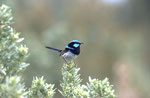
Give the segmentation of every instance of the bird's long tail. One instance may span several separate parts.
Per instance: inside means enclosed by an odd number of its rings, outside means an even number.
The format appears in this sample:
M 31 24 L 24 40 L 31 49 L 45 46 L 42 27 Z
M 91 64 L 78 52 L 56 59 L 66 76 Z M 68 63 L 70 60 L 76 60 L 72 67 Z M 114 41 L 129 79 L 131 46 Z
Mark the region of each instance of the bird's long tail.
M 45 47 L 54 51 L 61 52 L 62 50 L 54 48 L 47 46 Z

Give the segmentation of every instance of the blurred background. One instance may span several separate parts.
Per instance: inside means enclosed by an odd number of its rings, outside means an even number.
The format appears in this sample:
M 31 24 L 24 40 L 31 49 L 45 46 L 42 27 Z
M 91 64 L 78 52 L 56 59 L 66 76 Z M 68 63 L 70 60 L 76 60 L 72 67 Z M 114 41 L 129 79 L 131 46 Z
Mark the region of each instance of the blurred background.
M 30 87 L 34 75 L 35 76 L 44 76 L 47 83 L 54 83 L 56 88 L 60 89 L 59 84 L 62 78 L 61 73 L 61 68 L 64 62 L 58 55 L 58 53 L 52 51 L 45 48 L 45 46 L 51 46 L 59 49 L 63 49 L 70 41 L 75 39 L 85 43 L 85 44 L 81 46 L 81 54 L 75 61 L 80 69 L 81 67 L 80 74 L 84 84 L 88 81 L 88 77 L 97 78 L 102 80 L 107 76 L 110 80 L 111 84 L 113 84 L 116 91 L 115 92 L 118 98 L 150 98 L 150 92 L 149 94 L 150 84 L 150 28 L 150 15 L 149 11 L 150 7 L 150 0 L 5 0 L 0 0 L 0 2 L 9 5 L 13 10 L 14 18 L 15 22 L 14 26 L 18 32 L 22 32 L 22 37 L 26 38 L 24 42 L 29 49 L 30 55 L 27 61 L 31 64 L 23 74 L 24 80 L 26 86 Z M 56 93 L 55 98 L 62 98 L 62 96 Z

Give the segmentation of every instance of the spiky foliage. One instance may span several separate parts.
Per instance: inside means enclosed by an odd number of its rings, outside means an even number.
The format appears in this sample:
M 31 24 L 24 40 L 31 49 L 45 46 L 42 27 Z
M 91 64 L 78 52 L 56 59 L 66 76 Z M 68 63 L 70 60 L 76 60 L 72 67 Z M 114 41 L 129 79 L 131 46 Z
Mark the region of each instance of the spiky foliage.
M 112 84 L 111 86 L 108 80 L 108 78 L 106 78 L 103 80 L 102 81 L 97 79 L 91 79 L 89 76 L 89 83 L 86 84 L 88 85 L 81 85 L 82 80 L 80 78 L 80 74 L 78 74 L 78 73 L 80 69 L 81 68 L 77 68 L 77 66 L 73 63 L 69 65 L 64 65 L 62 69 L 62 72 L 63 80 L 60 85 L 62 87 L 62 91 L 60 91 L 62 95 L 66 98 L 95 98 L 99 96 L 101 98 L 116 98 L 116 96 L 114 94 L 114 90 L 112 88 Z
M 55 89 L 53 89 L 54 87 L 54 85 L 45 83 L 46 79 L 45 81 L 42 76 L 41 78 L 35 77 L 32 82 L 32 85 L 30 89 L 29 90 L 29 97 L 40 98 L 52 98 L 53 97 L 55 93 Z
M 30 64 L 25 63 L 25 60 L 28 55 L 28 50 L 25 45 L 21 45 L 20 43 L 23 39 L 24 38 L 19 38 L 20 33 L 16 32 L 11 25 L 12 25 L 13 21 L 12 22 L 13 18 L 12 15 L 11 10 L 8 6 L 4 5 L 3 5 L 1 6 L 0 7 L 0 84 L 1 82 L 0 89 L 0 96 L 3 98 L 19 98 L 25 96 L 26 94 L 25 90 L 24 85 L 21 81 L 21 77 L 16 75 L 20 74 L 18 73 L 20 72 L 28 66 Z
M 4 5 L 3 4 L 0 8 L 0 69 L 1 73 L 0 78 L 1 81 L 0 82 L 2 83 L 6 76 L 12 76 L 17 74 L 29 65 L 30 64 L 25 63 L 25 60 L 28 55 L 28 49 L 25 45 L 21 45 L 20 43 L 23 39 L 24 38 L 19 38 L 20 33 L 16 32 L 12 27 L 11 24 L 13 23 L 12 19 L 13 19 L 12 15 L 11 10 L 8 6 Z
M 27 94 L 27 92 L 26 92 L 24 84 L 21 82 L 21 77 L 15 76 L 7 77 L 9 76 L 7 76 L 4 82 L 4 84 L 3 82 L 0 86 L 1 87 L 0 90 L 0 94 L 1 98 L 24 98 Z
M 37 78 L 34 79 L 30 90 L 28 92 L 25 88 L 24 83 L 21 82 L 22 78 L 19 76 L 20 72 L 24 71 L 24 70 L 29 64 L 26 63 L 25 60 L 28 56 L 28 48 L 24 45 L 21 44 L 21 42 L 25 39 L 19 37 L 20 33 L 16 32 L 14 28 L 12 27 L 13 21 L 11 10 L 8 6 L 4 5 L 3 5 L 1 6 L 0 7 L 0 98 L 31 98 L 35 96 L 36 93 L 39 98 L 51 98 L 54 94 L 53 85 L 45 83 L 45 80 L 43 80 L 43 77 L 39 79 Z M 39 93 L 40 91 L 40 95 Z
M 87 92 L 89 92 L 89 96 L 93 98 L 97 97 L 95 96 L 100 96 L 102 98 L 116 98 L 115 93 L 114 95 L 114 90 L 112 89 L 113 85 L 110 85 L 108 78 L 103 79 L 105 80 L 91 79 L 91 77 L 89 77 L 89 83 L 87 83 L 87 86 L 89 91 Z
M 63 82 L 62 81 L 60 85 L 62 88 L 63 92 L 61 92 L 64 97 L 71 97 L 75 96 L 74 89 L 79 86 L 80 86 L 80 84 L 82 80 L 80 78 L 80 74 L 78 74 L 78 72 L 80 69 L 81 68 L 76 68 L 74 64 L 68 65 L 67 64 L 63 66 L 62 70 Z

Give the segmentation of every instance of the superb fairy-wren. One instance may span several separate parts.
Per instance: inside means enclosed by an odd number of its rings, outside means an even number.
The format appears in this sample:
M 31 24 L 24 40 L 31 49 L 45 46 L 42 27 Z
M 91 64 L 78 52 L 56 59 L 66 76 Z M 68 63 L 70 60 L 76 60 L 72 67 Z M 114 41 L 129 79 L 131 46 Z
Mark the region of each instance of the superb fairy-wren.
M 60 52 L 60 57 L 61 55 L 67 64 L 69 64 L 67 63 L 73 60 L 78 57 L 78 56 L 80 53 L 80 45 L 83 44 L 83 43 L 77 40 L 74 40 L 72 41 L 66 46 L 64 50 L 62 50 L 54 48 L 47 46 L 45 47 L 54 51 Z

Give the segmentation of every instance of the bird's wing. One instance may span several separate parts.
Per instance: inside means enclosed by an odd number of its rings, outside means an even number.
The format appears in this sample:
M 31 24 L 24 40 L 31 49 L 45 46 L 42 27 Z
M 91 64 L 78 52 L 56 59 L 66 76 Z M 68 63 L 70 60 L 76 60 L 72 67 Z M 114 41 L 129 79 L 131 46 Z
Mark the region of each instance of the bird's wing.
M 60 56 L 69 51 L 68 49 L 63 49 L 65 50 L 62 50 L 59 56 Z

